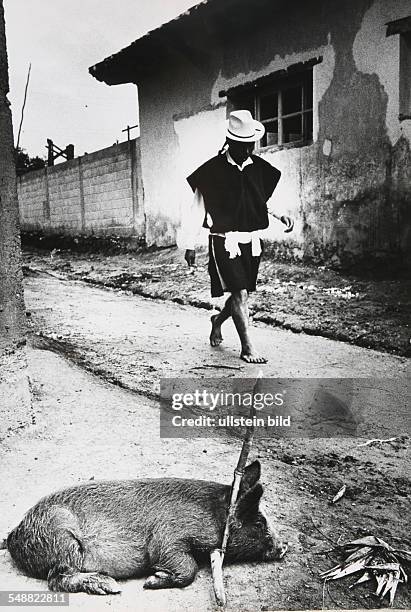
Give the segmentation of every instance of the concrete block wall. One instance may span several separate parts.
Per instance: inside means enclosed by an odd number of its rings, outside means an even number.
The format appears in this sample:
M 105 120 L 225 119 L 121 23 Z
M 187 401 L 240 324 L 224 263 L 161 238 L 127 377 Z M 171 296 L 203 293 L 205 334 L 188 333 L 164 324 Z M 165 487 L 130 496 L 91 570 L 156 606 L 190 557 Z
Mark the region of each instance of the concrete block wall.
M 43 231 L 47 233 L 83 234 L 137 236 L 142 238 L 144 231 L 144 211 L 142 196 L 139 144 L 137 138 L 128 142 L 122 143 L 43 170 L 28 173 L 18 178 L 18 190 L 21 226 L 23 231 Z
M 47 178 L 48 195 L 46 193 L 45 216 L 50 228 L 63 228 L 71 233 L 82 232 L 82 226 L 81 178 L 79 170 L 79 161 L 76 159 L 63 164 L 48 168 L 46 172 Z
M 33 229 L 36 224 L 42 224 L 47 221 L 48 217 L 45 210 L 47 202 L 46 194 L 47 190 L 46 179 L 46 173 L 43 171 L 35 171 L 22 176 L 18 179 L 18 192 L 19 202 L 24 204 L 19 206 L 20 210 L 20 222 L 22 227 L 29 226 Z
M 110 233 L 123 233 L 124 229 L 133 228 L 133 211 L 132 158 L 128 147 L 120 145 L 83 157 L 82 161 L 83 185 L 85 217 L 85 231 L 95 231 L 103 230 Z

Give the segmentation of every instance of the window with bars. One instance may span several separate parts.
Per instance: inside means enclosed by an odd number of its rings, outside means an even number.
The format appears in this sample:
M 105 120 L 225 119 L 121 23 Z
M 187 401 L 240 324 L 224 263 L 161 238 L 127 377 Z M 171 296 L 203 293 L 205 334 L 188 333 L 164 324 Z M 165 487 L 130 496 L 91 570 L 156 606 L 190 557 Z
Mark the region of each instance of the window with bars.
M 268 146 L 289 147 L 312 143 L 313 139 L 313 73 L 312 68 L 303 72 L 280 78 L 276 78 L 271 81 L 264 79 L 264 85 L 255 85 L 248 90 L 244 88 L 241 92 L 229 91 L 228 96 L 235 108 L 248 109 L 256 119 L 264 124 L 266 131 L 264 136 L 258 145 L 259 148 Z

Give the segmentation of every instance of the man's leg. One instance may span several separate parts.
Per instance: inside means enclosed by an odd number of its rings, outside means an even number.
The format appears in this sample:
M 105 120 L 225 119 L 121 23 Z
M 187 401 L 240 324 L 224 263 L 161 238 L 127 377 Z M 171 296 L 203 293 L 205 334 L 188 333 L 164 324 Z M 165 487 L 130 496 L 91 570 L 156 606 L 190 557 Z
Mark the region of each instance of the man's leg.
M 231 294 L 231 314 L 238 333 L 240 338 L 242 349 L 241 354 L 241 358 L 248 363 L 266 363 L 267 359 L 261 357 L 253 347 L 249 334 L 249 322 L 248 299 L 248 294 L 247 290 L 239 290 Z
M 216 315 L 211 315 L 211 320 L 212 328 L 210 336 L 210 342 L 211 346 L 216 346 L 220 345 L 223 340 L 221 332 L 221 327 L 224 322 L 231 316 L 231 295 L 226 301 L 224 306 L 220 313 Z

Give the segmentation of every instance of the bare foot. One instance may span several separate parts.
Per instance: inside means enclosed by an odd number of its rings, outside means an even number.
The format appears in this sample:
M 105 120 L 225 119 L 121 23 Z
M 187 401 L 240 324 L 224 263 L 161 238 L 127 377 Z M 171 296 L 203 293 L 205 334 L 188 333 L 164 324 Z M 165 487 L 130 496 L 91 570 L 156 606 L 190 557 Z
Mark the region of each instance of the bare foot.
M 210 342 L 211 346 L 215 347 L 220 345 L 222 343 L 223 339 L 221 332 L 221 328 L 216 321 L 218 315 L 213 315 L 212 314 L 211 319 L 212 328 L 210 336 Z
M 256 351 L 252 350 L 248 350 L 246 351 L 242 351 L 240 358 L 248 363 L 267 363 L 267 359 L 259 355 Z

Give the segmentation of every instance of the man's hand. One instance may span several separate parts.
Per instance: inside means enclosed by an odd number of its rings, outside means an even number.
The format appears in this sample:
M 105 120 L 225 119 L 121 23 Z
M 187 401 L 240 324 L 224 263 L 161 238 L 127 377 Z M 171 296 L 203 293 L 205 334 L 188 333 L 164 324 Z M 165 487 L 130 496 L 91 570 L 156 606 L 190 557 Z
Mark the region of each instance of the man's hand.
M 280 220 L 285 226 L 286 224 L 286 228 L 283 232 L 288 233 L 292 231 L 294 226 L 294 222 L 290 217 L 286 216 L 282 216 L 281 215 Z
M 189 267 L 193 267 L 195 264 L 195 250 L 189 249 L 188 248 L 185 252 L 185 256 L 184 258 L 187 263 Z

